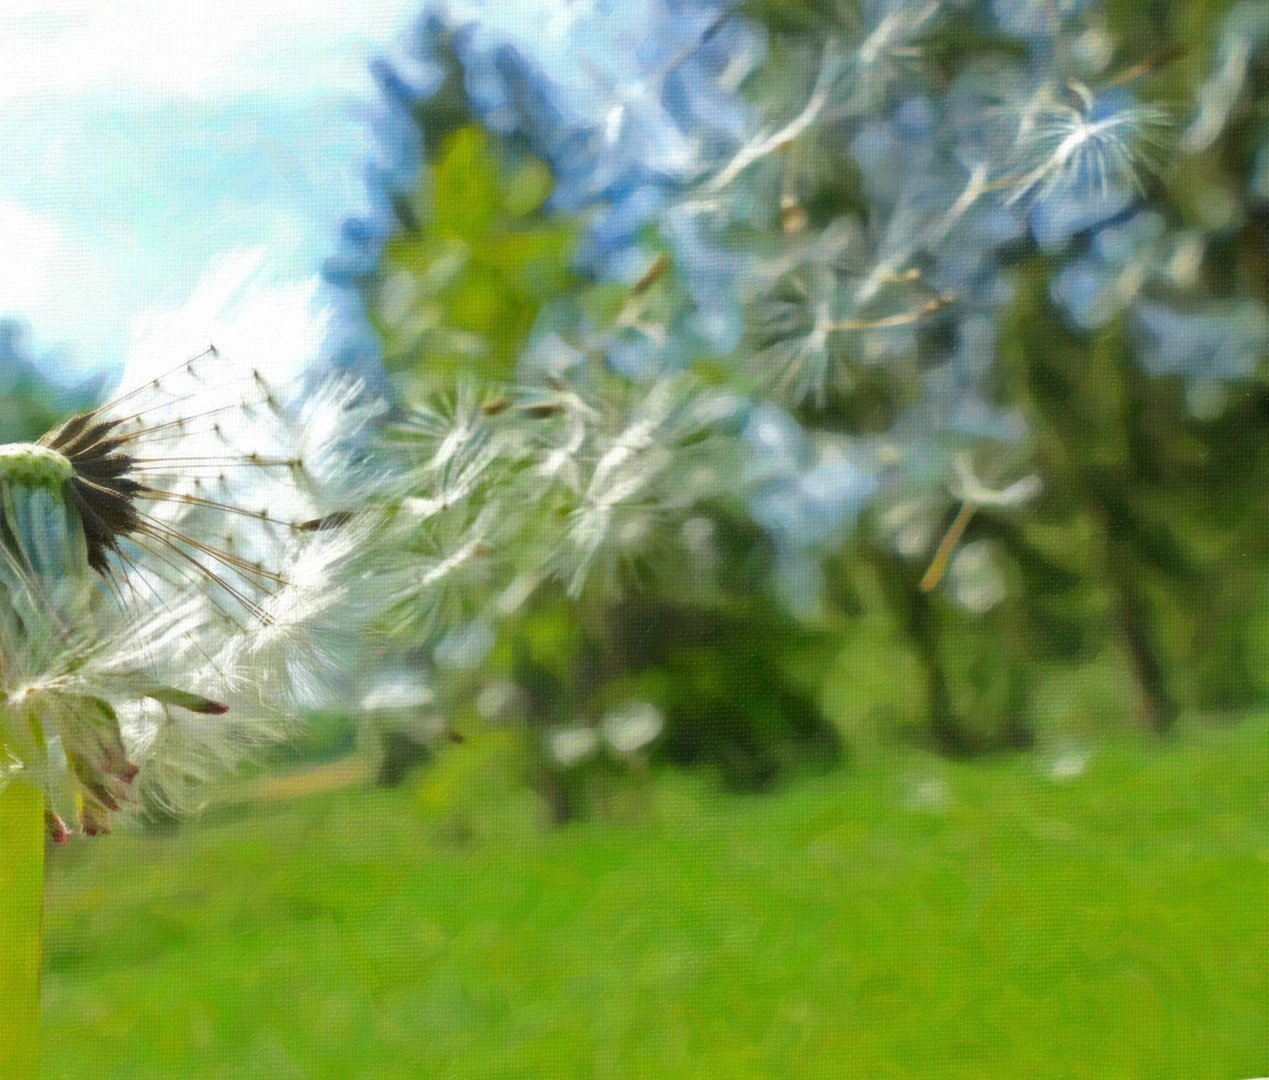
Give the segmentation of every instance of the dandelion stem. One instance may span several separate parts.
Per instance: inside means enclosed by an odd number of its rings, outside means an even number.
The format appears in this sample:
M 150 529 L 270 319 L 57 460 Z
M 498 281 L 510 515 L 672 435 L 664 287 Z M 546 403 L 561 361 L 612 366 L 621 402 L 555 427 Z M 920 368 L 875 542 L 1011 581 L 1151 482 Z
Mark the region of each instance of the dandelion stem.
M 714 193 L 724 188 L 754 162 L 791 142 L 812 124 L 828 101 L 833 78 L 837 72 L 834 57 L 835 43 L 829 42 L 825 49 L 820 72 L 810 97 L 800 114 L 775 133 L 758 137 L 743 147 L 723 169 L 705 185 L 705 190 Z
M 38 1072 L 45 824 L 43 791 L 15 779 L 0 794 L 0 998 L 4 1003 L 0 1010 L 0 1075 L 9 1080 L 35 1080 Z
M 914 323 L 956 301 L 956 296 L 948 294 L 936 297 L 924 303 L 921 307 L 878 319 L 865 319 L 853 318 L 841 320 L 823 326 L 822 329 L 835 331 L 891 328 Z

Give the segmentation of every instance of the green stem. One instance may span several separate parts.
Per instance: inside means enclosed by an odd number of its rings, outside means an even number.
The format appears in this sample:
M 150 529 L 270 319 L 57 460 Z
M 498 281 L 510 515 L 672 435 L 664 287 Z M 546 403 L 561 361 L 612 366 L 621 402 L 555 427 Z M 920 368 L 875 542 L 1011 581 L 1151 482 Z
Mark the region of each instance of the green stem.
M 12 781 L 0 794 L 0 1075 L 8 1080 L 35 1080 L 38 1073 L 45 825 L 44 820 L 44 796 L 40 790 L 20 781 Z

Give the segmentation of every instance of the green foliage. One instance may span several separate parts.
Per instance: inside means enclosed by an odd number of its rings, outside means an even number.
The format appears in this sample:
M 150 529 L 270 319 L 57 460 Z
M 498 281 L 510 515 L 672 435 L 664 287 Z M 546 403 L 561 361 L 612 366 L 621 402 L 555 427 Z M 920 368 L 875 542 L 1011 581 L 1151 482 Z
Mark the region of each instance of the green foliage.
M 87 407 L 93 395 L 91 387 L 86 385 L 71 391 L 54 386 L 41 372 L 41 367 L 51 367 L 55 361 L 51 358 L 38 359 L 30 354 L 23 327 L 12 319 L 0 319 L 0 444 L 34 441 L 64 420 L 68 411 Z
M 384 245 L 372 318 L 383 338 L 385 365 L 398 376 L 409 400 L 424 404 L 435 391 L 451 387 L 457 375 L 487 383 L 510 381 L 517 358 L 544 302 L 567 291 L 573 281 L 569 265 L 575 238 L 568 223 L 546 218 L 542 207 L 553 185 L 547 168 L 528 154 L 513 154 L 480 127 L 466 126 L 445 136 L 434 164 L 424 170 L 416 202 L 420 221 L 412 228 L 403 227 Z
M 262 762 L 274 767 L 292 767 L 301 763 L 328 762 L 343 758 L 353 751 L 356 741 L 356 723 L 344 710 L 306 710 L 303 715 L 303 723 L 284 741 L 268 748 L 262 755 Z
M 66 415 L 48 385 L 32 371 L 23 371 L 10 380 L 0 381 L 0 387 L 9 384 L 0 399 L 0 443 L 32 441 L 54 427 Z
M 1042 687 L 1078 683 L 1097 670 L 1117 670 L 1104 715 L 1166 731 L 1186 710 L 1209 715 L 1241 710 L 1264 698 L 1265 621 L 1259 616 L 1269 584 L 1269 538 L 1263 493 L 1269 489 L 1269 396 L 1256 384 L 1231 389 L 1227 407 L 1214 420 L 1194 417 L 1180 377 L 1149 377 L 1129 355 L 1124 326 L 1115 324 L 1093 339 L 1069 326 L 1049 300 L 1050 267 L 1036 256 L 1016 267 L 1013 299 L 1000 330 L 999 398 L 1022 409 L 1029 427 L 1029 466 L 1045 479 L 1042 494 L 1021 515 L 975 515 L 958 546 L 987 543 L 1009 595 L 986 615 L 974 615 L 950 598 L 948 588 L 927 594 L 917 584 L 927 564 L 894 558 L 874 521 L 852 541 L 838 563 L 844 642 L 860 654 L 849 666 L 873 700 L 856 700 L 849 724 L 869 744 L 879 723 L 895 725 L 888 737 L 914 738 L 953 754 L 1031 745 L 1045 727 Z M 901 672 L 914 689 L 899 693 L 884 683 Z M 877 661 L 876 636 L 896 653 Z M 942 519 L 946 530 L 956 505 Z
M 798 652 L 812 649 L 815 638 L 761 603 L 735 603 L 713 610 L 645 598 L 629 602 L 613 614 L 610 641 L 623 659 L 624 674 L 603 690 L 617 701 L 624 694 L 655 704 L 666 716 L 666 731 L 656 750 L 658 759 L 684 765 L 707 763 L 717 768 L 725 784 L 739 790 L 762 790 L 797 764 L 837 764 L 844 752 L 837 732 L 823 717 L 811 693 L 797 686 L 787 669 Z
M 1263 390 L 1251 386 L 1236 392 L 1223 414 L 1215 420 L 1196 419 L 1187 406 L 1180 378 L 1148 378 L 1130 359 L 1117 327 L 1091 344 L 1061 326 L 1047 306 L 1042 275 L 1027 274 L 1003 341 L 1002 356 L 1018 397 L 1028 401 L 1039 456 L 1051 481 L 1047 495 L 1019 539 L 1040 541 L 1056 564 L 1051 599 L 1069 594 L 1060 617 L 1092 647 L 1120 638 L 1128 651 L 1148 716 L 1156 726 L 1167 727 L 1183 707 L 1207 711 L 1245 707 L 1256 697 L 1243 655 L 1258 648 L 1249 615 L 1269 571 L 1262 493 L 1268 480 L 1264 460 L 1269 437 Z M 1031 576 L 1025 591 L 1037 629 L 1046 630 L 1043 615 L 1058 612 Z M 1059 577 L 1074 573 L 1068 589 L 1060 588 Z

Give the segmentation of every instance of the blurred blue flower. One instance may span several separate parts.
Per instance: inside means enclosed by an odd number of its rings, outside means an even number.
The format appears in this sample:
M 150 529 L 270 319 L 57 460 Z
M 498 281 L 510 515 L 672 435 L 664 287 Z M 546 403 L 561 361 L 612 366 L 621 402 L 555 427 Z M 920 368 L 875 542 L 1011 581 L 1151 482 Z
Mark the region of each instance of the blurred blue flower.
M 1194 311 L 1179 311 L 1157 303 L 1141 303 L 1135 311 L 1139 334 L 1139 355 L 1141 363 L 1153 375 L 1183 374 L 1189 379 L 1205 378 L 1225 381 L 1246 377 L 1269 349 L 1269 316 L 1260 301 L 1246 300 L 1212 301 Z
M 690 327 L 722 355 L 730 354 L 740 341 L 744 328 L 740 291 L 737 285 L 747 266 L 748 260 L 744 251 L 730 249 L 726 243 L 710 236 L 708 223 L 696 210 L 681 203 L 667 209 L 662 218 L 666 235 L 678 262 L 684 267 L 695 309 L 690 320 Z
M 753 409 L 743 435 L 753 452 L 744 478 L 750 494 L 750 508 L 756 521 L 764 527 L 782 549 L 797 550 L 818 548 L 844 541 L 857 516 L 879 484 L 875 474 L 850 458 L 850 444 L 843 441 L 826 443 L 818 449 L 793 416 L 768 402 Z
M 1137 299 L 1142 286 L 1157 269 L 1166 222 L 1154 212 L 1140 212 L 1123 221 L 1111 224 L 1096 233 L 1087 253 L 1060 271 L 1053 280 L 1050 290 L 1053 299 L 1064 306 L 1082 328 L 1091 330 L 1104 325 Z
M 928 126 L 905 124 L 899 118 L 904 106 L 888 117 L 865 121 L 850 145 L 850 154 L 861 172 L 865 193 L 871 202 L 892 205 L 904 181 L 927 172 L 934 166 L 934 148 Z
M 773 403 L 763 402 L 752 410 L 742 437 L 753 451 L 747 474 L 748 481 L 758 483 L 802 471 L 808 466 L 813 456 L 813 450 L 804 429 L 791 414 Z
M 593 205 L 585 216 L 589 226 L 580 244 L 579 259 L 583 264 L 594 267 L 607 277 L 619 278 L 622 261 L 635 245 L 637 236 L 656 216 L 666 201 L 668 192 L 664 186 L 633 179 L 623 187 L 613 189 Z
M 1025 432 L 1025 423 L 1015 410 L 1002 410 L 984 399 L 984 390 L 996 366 L 996 330 L 990 315 L 979 313 L 964 319 L 957 325 L 957 346 L 947 361 L 930 369 L 925 376 L 925 400 L 913 418 L 928 435 L 979 438 L 1005 443 L 1017 441 Z
M 1031 39 L 1045 39 L 1053 37 L 1060 28 L 1064 20 L 1079 13 L 1090 5 L 1090 0 L 992 0 L 992 10 L 1003 28 L 1012 34 Z
M 832 447 L 835 452 L 804 471 L 771 476 L 752 496 L 749 504 L 754 520 L 770 534 L 777 550 L 777 584 L 784 602 L 799 616 L 810 616 L 818 605 L 824 585 L 818 557 L 845 543 L 858 515 L 878 488 L 877 478 Z

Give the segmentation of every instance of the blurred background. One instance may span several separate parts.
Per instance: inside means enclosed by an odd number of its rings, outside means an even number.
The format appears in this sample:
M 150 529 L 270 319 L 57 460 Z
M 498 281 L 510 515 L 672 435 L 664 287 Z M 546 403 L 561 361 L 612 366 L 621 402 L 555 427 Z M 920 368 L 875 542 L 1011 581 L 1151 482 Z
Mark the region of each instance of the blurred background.
M 140 802 L 111 835 L 48 849 L 44 1075 L 51 1077 L 980 1077 L 1249 1077 L 1269 1073 L 1269 383 L 1269 11 L 1251 0 L 761 0 L 416 3 L 276 4 L 180 13 L 166 6 L 5 5 L 0 178 L 0 442 L 28 440 L 110 395 L 123 370 L 163 372 L 213 342 L 227 365 L 309 394 L 350 372 L 378 420 L 356 436 L 357 484 L 327 524 L 369 523 L 325 651 L 329 676 L 307 693 L 291 736 L 208 788 L 194 817 Z

